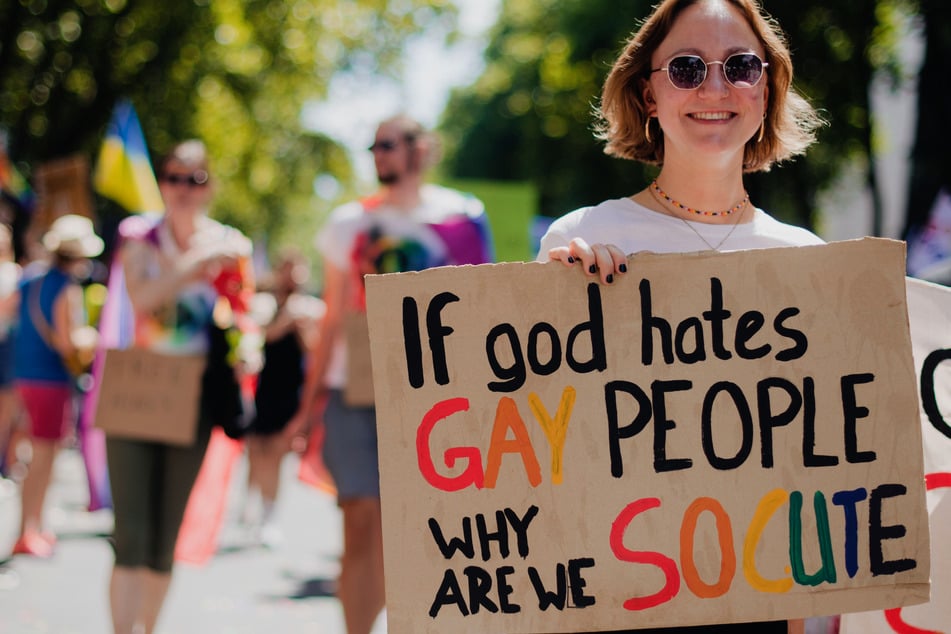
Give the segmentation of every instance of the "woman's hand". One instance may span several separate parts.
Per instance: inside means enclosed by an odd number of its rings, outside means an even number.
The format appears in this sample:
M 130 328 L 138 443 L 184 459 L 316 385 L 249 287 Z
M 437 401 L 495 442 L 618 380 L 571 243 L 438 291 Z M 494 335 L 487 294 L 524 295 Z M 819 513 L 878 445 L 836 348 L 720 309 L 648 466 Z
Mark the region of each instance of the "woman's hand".
M 568 246 L 551 248 L 548 253 L 549 261 L 561 261 L 567 266 L 578 264 L 582 267 L 587 275 L 598 275 L 602 283 L 609 284 L 614 281 L 614 275 L 625 273 L 627 269 L 627 259 L 625 255 L 619 248 L 612 244 L 600 244 L 588 245 L 582 238 L 573 238 Z
M 243 250 L 233 243 L 224 241 L 199 244 L 189 249 L 179 261 L 180 270 L 184 279 L 189 282 L 201 279 L 213 280 L 225 269 L 235 268 L 240 257 L 244 255 Z

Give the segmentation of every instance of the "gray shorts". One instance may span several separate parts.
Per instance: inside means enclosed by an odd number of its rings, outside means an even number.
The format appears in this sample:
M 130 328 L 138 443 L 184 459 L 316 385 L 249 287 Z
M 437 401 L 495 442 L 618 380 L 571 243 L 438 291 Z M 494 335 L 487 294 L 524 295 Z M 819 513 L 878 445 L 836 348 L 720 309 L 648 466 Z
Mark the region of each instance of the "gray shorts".
M 331 390 L 324 413 L 325 435 L 323 449 L 323 460 L 334 481 L 337 491 L 338 502 L 359 498 L 380 498 L 378 454 L 375 407 L 352 407 L 345 404 L 340 390 Z

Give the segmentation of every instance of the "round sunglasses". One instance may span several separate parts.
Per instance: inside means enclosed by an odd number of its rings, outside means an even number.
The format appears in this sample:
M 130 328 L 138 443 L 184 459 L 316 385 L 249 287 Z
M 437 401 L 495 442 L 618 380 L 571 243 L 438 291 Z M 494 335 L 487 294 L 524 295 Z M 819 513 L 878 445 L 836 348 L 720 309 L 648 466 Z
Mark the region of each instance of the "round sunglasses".
M 198 170 L 191 174 L 186 174 L 168 173 L 161 176 L 160 180 L 174 186 L 185 185 L 191 188 L 208 186 L 209 176 L 207 172 L 203 170 Z
M 721 65 L 726 79 L 732 86 L 739 88 L 749 88 L 755 86 L 760 80 L 768 64 L 752 53 L 737 53 L 729 56 L 724 60 L 707 62 L 697 55 L 680 55 L 673 58 L 668 62 L 667 66 L 651 70 L 651 73 L 662 71 L 666 72 L 671 85 L 680 90 L 693 90 L 699 88 L 703 83 L 707 75 L 708 67 L 717 64 Z

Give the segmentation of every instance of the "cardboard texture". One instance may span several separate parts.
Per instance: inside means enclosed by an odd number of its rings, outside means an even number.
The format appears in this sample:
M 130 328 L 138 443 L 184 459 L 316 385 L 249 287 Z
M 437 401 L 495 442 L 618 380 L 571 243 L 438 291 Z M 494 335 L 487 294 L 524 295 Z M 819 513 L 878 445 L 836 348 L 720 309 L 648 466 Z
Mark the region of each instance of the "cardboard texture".
M 374 406 L 374 387 L 372 373 L 371 355 L 368 328 L 368 319 L 366 313 L 354 311 L 347 314 L 345 321 L 345 334 L 347 345 L 347 380 L 343 395 L 345 402 L 349 405 L 359 407 Z
M 94 219 L 93 197 L 89 185 L 89 160 L 85 155 L 77 154 L 40 164 L 37 168 L 33 178 L 38 198 L 37 216 L 34 224 L 41 232 L 47 230 L 54 220 L 65 214 L 78 214 Z
M 203 355 L 166 355 L 139 348 L 107 349 L 102 375 L 95 425 L 111 436 L 189 446 L 194 442 L 198 419 L 201 378 L 206 362 Z
M 885 608 L 924 602 L 929 598 L 929 542 L 915 376 L 906 309 L 902 242 L 867 239 L 819 246 L 737 252 L 630 256 L 629 272 L 607 286 L 562 263 L 512 263 L 367 277 L 367 292 L 380 451 L 388 625 L 388 632 L 521 633 L 583 632 L 767 620 Z
M 951 358 L 951 288 L 909 278 L 906 285 L 911 337 L 920 393 L 924 465 L 931 538 L 932 575 L 931 579 L 932 599 L 929 603 L 898 609 L 842 615 L 840 634 L 893 634 L 897 632 L 945 632 L 951 621 L 951 603 L 946 598 L 951 595 L 951 477 L 951 366 L 948 362 Z

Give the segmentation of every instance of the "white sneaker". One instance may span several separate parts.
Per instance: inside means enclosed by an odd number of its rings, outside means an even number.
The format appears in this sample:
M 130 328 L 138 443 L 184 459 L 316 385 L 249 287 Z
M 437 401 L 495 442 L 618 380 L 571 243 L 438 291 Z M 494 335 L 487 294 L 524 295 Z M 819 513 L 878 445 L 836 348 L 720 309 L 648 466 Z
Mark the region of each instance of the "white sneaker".
M 274 523 L 269 522 L 262 525 L 259 532 L 259 541 L 261 545 L 268 549 L 274 550 L 280 547 L 284 540 L 284 535 L 280 528 Z

